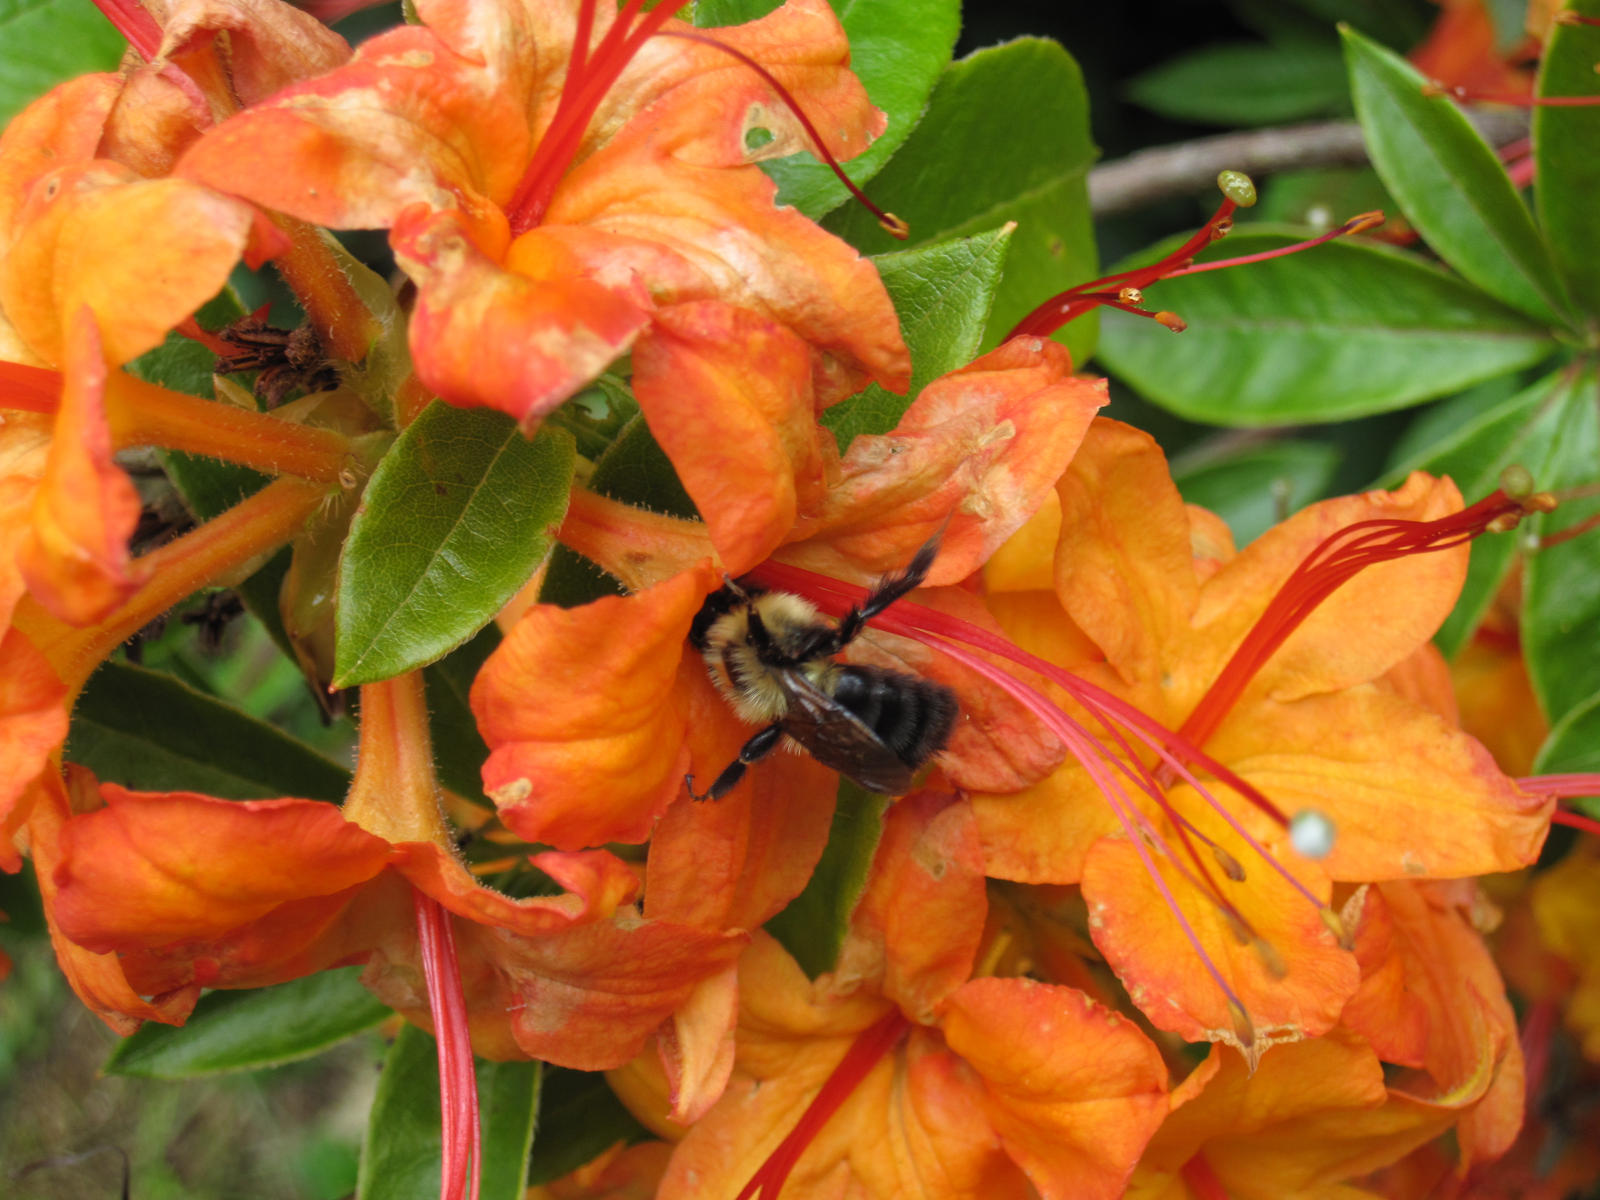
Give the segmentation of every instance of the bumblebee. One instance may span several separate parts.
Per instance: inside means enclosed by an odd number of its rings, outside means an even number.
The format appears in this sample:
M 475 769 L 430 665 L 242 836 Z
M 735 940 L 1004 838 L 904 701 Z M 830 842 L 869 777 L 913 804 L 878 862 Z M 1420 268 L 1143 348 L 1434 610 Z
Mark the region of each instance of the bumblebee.
M 742 720 L 763 726 L 703 794 L 694 792 L 692 775 L 686 781 L 694 800 L 719 799 L 737 785 L 747 769 L 785 741 L 869 790 L 893 795 L 908 791 L 918 770 L 945 747 L 959 710 L 954 692 L 937 682 L 875 666 L 838 663 L 833 659 L 861 633 L 868 621 L 918 586 L 929 571 L 938 548 L 937 538 L 923 546 L 905 569 L 884 577 L 861 605 L 852 608 L 836 625 L 824 619 L 810 602 L 792 593 L 752 590 L 730 580 L 708 599 L 690 628 L 690 642 L 704 657 L 712 680 Z

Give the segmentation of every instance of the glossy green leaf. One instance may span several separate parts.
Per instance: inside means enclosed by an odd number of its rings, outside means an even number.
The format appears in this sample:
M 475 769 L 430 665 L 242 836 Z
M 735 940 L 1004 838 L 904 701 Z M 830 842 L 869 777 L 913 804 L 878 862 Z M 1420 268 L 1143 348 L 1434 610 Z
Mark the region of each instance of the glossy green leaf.
M 53 86 L 75 76 L 92 72 L 116 70 L 128 43 L 94 6 L 79 0 L 0 0 L 0 127 Z
M 900 319 L 903 336 L 912 354 L 912 381 L 905 396 L 896 395 L 873 383 L 859 395 L 829 409 L 821 417 L 822 424 L 833 431 L 842 451 L 857 434 L 884 434 L 892 429 L 923 387 L 934 379 L 970 361 L 977 353 L 1004 269 L 1011 232 L 1008 227 L 969 237 L 880 256 L 876 262 Z
M 990 231 L 1008 221 L 1016 222 L 1003 282 L 996 295 L 984 345 L 996 345 L 1021 318 L 1052 295 L 1096 276 L 1097 264 L 1085 182 L 1097 152 L 1089 136 L 1087 98 L 1078 66 L 1058 43 L 1025 38 L 977 52 L 947 67 L 930 99 L 927 113 L 904 147 L 873 180 L 873 199 L 908 222 L 912 247 Z M 835 212 L 824 224 L 870 254 L 899 248 L 864 210 L 852 206 Z M 1093 322 L 1069 324 L 1062 336 L 1080 363 L 1093 346 Z
M 1262 43 L 1215 43 L 1179 56 L 1135 77 L 1125 90 L 1128 98 L 1141 106 L 1170 117 L 1217 125 L 1264 125 L 1303 119 L 1348 108 L 1347 87 L 1342 57 L 1333 45 L 1299 42 L 1279 46 Z
M 359 983 L 360 966 L 321 972 L 269 988 L 210 992 L 200 999 L 188 1021 L 180 1027 L 147 1022 L 136 1034 L 118 1044 L 103 1069 L 108 1074 L 175 1080 L 216 1073 L 269 1067 L 315 1055 L 348 1036 L 374 1026 L 392 1012 Z
M 634 1143 L 651 1135 L 621 1103 L 608 1086 L 604 1074 L 547 1066 L 540 1095 L 536 1134 L 532 1149 L 528 1183 L 535 1187 L 572 1172 L 618 1142 Z
M 461 410 L 436 401 L 406 429 L 374 472 L 342 553 L 339 572 L 335 682 L 340 688 L 392 677 L 435 661 L 476 633 L 523 586 L 549 553 L 554 529 L 565 513 L 576 461 L 571 435 L 546 428 L 529 441 L 509 416 L 483 409 Z
M 1344 33 L 1352 94 L 1374 167 L 1413 225 L 1447 264 L 1495 298 L 1549 324 L 1564 321 L 1568 305 L 1549 250 L 1497 156 L 1447 97 L 1424 94 L 1425 78 L 1401 58 L 1348 29 Z
M 1544 544 L 1527 559 L 1522 635 L 1530 676 L 1548 719 L 1557 723 L 1600 691 L 1600 584 L 1600 538 L 1592 530 L 1556 544 Z M 1538 533 L 1544 538 L 1577 526 L 1600 513 L 1600 498 L 1584 491 L 1593 488 L 1600 456 L 1600 389 L 1592 366 L 1545 417 L 1559 433 L 1544 464 L 1532 468 L 1538 488 L 1569 495 L 1555 513 L 1538 519 Z
M 1112 312 L 1105 319 L 1099 359 L 1151 401 L 1186 417 L 1229 426 L 1307 423 L 1391 411 L 1538 361 L 1555 348 L 1547 331 L 1456 278 L 1412 256 L 1380 246 L 1342 240 L 1294 255 L 1244 266 L 1161 281 L 1147 289 L 1149 305 L 1177 312 L 1189 325 L 1177 335 L 1152 321 Z M 1285 233 L 1248 226 L 1202 254 L 1201 260 L 1246 255 L 1282 246 L 1294 240 Z M 1137 258 L 1146 262 L 1179 243 L 1174 239 Z
M 1221 454 L 1205 449 L 1173 460 L 1173 476 L 1185 501 L 1205 507 L 1224 519 L 1241 547 L 1324 493 L 1339 464 L 1340 453 L 1336 446 L 1312 441 L 1284 440 L 1230 450 Z
M 1600 221 L 1596 221 L 1596 197 L 1600 197 L 1600 106 L 1544 106 L 1534 109 L 1532 132 L 1535 154 L 1535 195 L 1539 215 L 1555 259 L 1578 305 L 1592 318 L 1600 316 Z M 1537 89 L 1539 97 L 1600 97 L 1600 76 L 1593 67 L 1600 58 L 1600 27 L 1555 25 L 1546 44 Z M 1582 15 L 1600 18 L 1600 0 L 1574 0 L 1567 8 Z
M 849 38 L 851 67 L 860 79 L 872 102 L 890 118 L 885 132 L 865 153 L 841 164 L 858 187 L 872 178 L 908 138 L 927 104 L 930 93 L 950 57 L 960 26 L 960 0 L 919 0 L 911 20 L 903 0 L 831 0 Z M 808 154 L 764 163 L 764 168 L 779 184 L 778 203 L 791 205 L 815 220 L 849 200 L 849 193 L 832 171 Z M 777 0 L 701 0 L 695 7 L 695 22 L 701 26 L 724 25 L 749 21 L 777 7 Z
M 765 929 L 778 939 L 812 978 L 832 969 L 846 934 L 850 915 L 863 889 L 882 830 L 882 817 L 889 801 L 848 781 L 842 781 L 827 846 L 803 892 L 766 923 Z
M 1546 377 L 1526 389 L 1486 407 L 1472 394 L 1443 403 L 1427 422 L 1440 436 L 1414 447 L 1409 456 L 1386 473 L 1379 486 L 1397 488 L 1414 468 L 1453 479 L 1468 504 L 1497 489 L 1501 470 L 1516 462 L 1530 469 L 1542 488 L 1544 474 L 1561 436 L 1561 415 L 1571 400 L 1571 380 L 1563 373 Z M 1454 657 L 1478 626 L 1517 556 L 1518 534 L 1489 534 L 1476 539 L 1472 546 L 1468 576 L 1456 606 L 1433 639 L 1447 657 Z
M 340 801 L 349 786 L 347 770 L 266 724 L 193 689 L 169 675 L 110 660 L 95 673 L 75 706 L 68 744 L 69 759 L 92 768 L 101 779 L 144 791 L 186 790 L 229 799 L 253 799 L 287 796 Z
M 358 1200 L 438 1200 L 442 1165 L 441 1118 L 436 1043 L 429 1034 L 406 1024 L 387 1054 L 368 1124 L 356 1194 Z M 477 1085 L 483 1134 L 483 1167 L 480 1190 L 483 1200 L 521 1200 L 539 1093 L 540 1064 L 533 1062 L 485 1063 L 477 1063 Z

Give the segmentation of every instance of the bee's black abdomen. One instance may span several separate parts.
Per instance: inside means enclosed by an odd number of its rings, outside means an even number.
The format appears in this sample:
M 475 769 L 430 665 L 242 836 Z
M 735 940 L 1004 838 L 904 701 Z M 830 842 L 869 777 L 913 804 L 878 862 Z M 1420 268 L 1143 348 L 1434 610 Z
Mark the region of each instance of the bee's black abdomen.
M 847 666 L 840 669 L 834 681 L 833 699 L 861 720 L 906 764 L 916 769 L 945 747 L 959 709 L 953 692 L 942 685 L 926 679 L 873 667 Z

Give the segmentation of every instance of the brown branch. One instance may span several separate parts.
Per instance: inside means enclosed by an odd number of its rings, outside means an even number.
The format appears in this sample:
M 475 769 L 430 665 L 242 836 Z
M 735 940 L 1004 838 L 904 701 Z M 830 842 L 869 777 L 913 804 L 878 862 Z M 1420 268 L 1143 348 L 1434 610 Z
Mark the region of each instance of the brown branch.
M 1141 151 L 1091 170 L 1088 182 L 1091 211 L 1096 218 L 1132 211 L 1166 198 L 1210 191 L 1220 170 L 1235 169 L 1257 177 L 1302 168 L 1364 165 L 1368 160 L 1359 124 L 1353 121 L 1311 123 L 1226 134 Z M 1528 114 L 1520 110 L 1494 109 L 1470 112 L 1468 118 L 1491 145 L 1502 146 L 1528 134 Z

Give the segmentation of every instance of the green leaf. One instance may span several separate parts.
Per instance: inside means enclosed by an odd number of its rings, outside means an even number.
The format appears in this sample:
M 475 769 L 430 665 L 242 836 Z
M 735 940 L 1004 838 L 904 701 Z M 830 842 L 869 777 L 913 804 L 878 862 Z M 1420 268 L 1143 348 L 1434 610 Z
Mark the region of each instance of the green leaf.
M 1053 295 L 1096 276 L 1097 263 L 1086 190 L 1087 173 L 1097 153 L 1089 135 L 1087 98 L 1078 66 L 1058 43 L 1036 39 L 1024 39 L 980 51 L 947 67 L 931 97 L 926 115 L 904 147 L 873 180 L 874 201 L 910 223 L 910 246 L 925 245 L 990 231 L 1010 220 L 1017 223 L 1002 285 L 996 295 L 984 344 L 994 346 L 1026 314 Z M 863 209 L 839 209 L 824 224 L 866 252 L 876 254 L 899 247 Z M 1094 325 L 1077 320 L 1060 334 L 1080 363 L 1091 353 Z
M 546 428 L 529 441 L 509 416 L 483 409 L 462 410 L 435 401 L 402 434 L 374 472 L 340 558 L 335 683 L 339 688 L 389 678 L 437 660 L 481 629 L 531 576 L 550 551 L 554 529 L 564 515 L 576 462 L 571 435 Z
M 1173 278 L 1151 286 L 1152 305 L 1177 312 L 1190 326 L 1178 335 L 1152 321 L 1108 312 L 1099 357 L 1108 368 L 1156 403 L 1188 418 L 1224 425 L 1245 426 L 1327 421 L 1402 408 L 1537 361 L 1555 348 L 1547 331 L 1449 274 L 1399 251 L 1345 239 L 1298 254 L 1236 268 Z M 1251 226 L 1198 256 L 1202 261 L 1275 249 L 1295 240 L 1287 233 Z M 1173 239 L 1134 260 L 1146 263 L 1181 242 Z
M 602 1073 L 547 1067 L 539 1101 L 537 1130 L 532 1149 L 528 1185 L 539 1186 L 567 1174 L 586 1163 L 617 1142 L 635 1143 L 651 1135 L 616 1098 Z
M 883 434 L 892 430 L 921 389 L 934 379 L 970 361 L 976 355 L 1002 274 L 1012 230 L 1007 226 L 987 233 L 880 256 L 876 262 L 900 319 L 903 336 L 912 354 L 912 381 L 905 396 L 896 396 L 875 383 L 854 397 L 825 411 L 820 422 L 834 433 L 841 451 L 859 434 Z
M 1336 46 L 1297 42 L 1280 46 L 1257 43 L 1217 43 L 1183 54 L 1135 77 L 1125 90 L 1129 100 L 1163 115 L 1196 122 L 1223 125 L 1264 125 L 1295 120 L 1342 110 L 1348 105 L 1344 65 Z
M 359 983 L 360 966 L 324 971 L 269 988 L 210 992 L 201 998 L 185 1025 L 174 1027 L 151 1022 L 116 1047 L 103 1070 L 109 1074 L 175 1080 L 222 1072 L 264 1068 L 312 1056 L 351 1035 L 373 1026 L 392 1013 Z
M 1540 106 L 1533 111 L 1532 132 L 1535 154 L 1535 194 L 1538 211 L 1556 262 L 1569 285 L 1575 299 L 1591 318 L 1600 315 L 1600 223 L 1595 220 L 1595 198 L 1600 195 L 1600 157 L 1594 150 L 1600 143 L 1600 106 Z M 1600 55 L 1600 27 L 1554 25 L 1546 46 L 1537 87 L 1539 97 L 1600 97 L 1600 77 L 1593 68 Z M 1600 18 L 1600 0 L 1574 0 L 1567 8 L 1581 15 Z
M 874 177 L 912 132 L 953 49 L 960 26 L 960 0 L 918 0 L 912 20 L 902 0 L 831 0 L 849 39 L 851 68 L 862 82 L 872 103 L 889 115 L 888 127 L 866 152 L 841 165 L 858 187 Z M 806 154 L 764 163 L 763 168 L 779 185 L 778 203 L 791 205 L 815 220 L 849 200 L 849 192 L 828 167 Z M 700 0 L 695 9 L 696 25 L 719 26 L 750 21 L 777 7 L 776 0 Z
M 1568 305 L 1549 251 L 1498 158 L 1447 97 L 1424 94 L 1425 78 L 1398 56 L 1350 30 L 1343 31 L 1354 101 L 1374 167 L 1413 225 L 1446 263 L 1497 299 L 1549 324 L 1567 321 Z
M 833 968 L 848 928 L 850 916 L 861 894 L 882 830 L 882 818 L 889 802 L 884 797 L 864 790 L 849 781 L 842 781 L 828 842 L 818 866 L 803 891 L 764 926 L 785 947 L 812 979 Z
M 1539 487 L 1545 486 L 1543 474 L 1561 436 L 1560 416 L 1570 401 L 1571 379 L 1558 372 L 1486 408 L 1471 394 L 1444 403 L 1428 422 L 1443 435 L 1413 450 L 1411 456 L 1386 473 L 1379 486 L 1396 488 L 1411 470 L 1418 469 L 1453 479 L 1469 504 L 1497 489 L 1501 470 L 1518 462 L 1533 472 Z M 1517 536 L 1495 533 L 1473 541 L 1468 576 L 1456 606 L 1433 639 L 1447 657 L 1455 657 L 1478 626 L 1516 558 Z
M 1529 557 L 1526 569 L 1522 635 L 1530 676 L 1547 717 L 1556 724 L 1600 691 L 1600 656 L 1592 652 L 1600 643 L 1600 537 L 1591 532 L 1554 544 L 1545 544 Z M 1538 488 L 1571 495 L 1556 512 L 1538 519 L 1538 531 L 1542 538 L 1576 526 L 1600 513 L 1600 499 L 1586 492 L 1595 482 L 1595 464 L 1600 461 L 1600 386 L 1591 366 L 1545 417 L 1557 432 L 1545 463 L 1532 467 Z
M 1600 692 L 1573 708 L 1552 728 L 1534 763 L 1534 771 L 1539 774 L 1600 773 Z
M 96 8 L 79 0 L 0 0 L 0 127 L 4 125 L 23 108 L 58 83 L 83 73 L 116 70 L 127 45 L 125 39 Z
M 436 1042 L 427 1033 L 407 1024 L 397 1037 L 386 1058 L 368 1123 L 356 1194 L 359 1200 L 438 1200 L 442 1162 L 441 1119 Z M 540 1064 L 533 1062 L 483 1063 L 477 1063 L 477 1084 L 483 1133 L 483 1166 L 480 1189 L 483 1200 L 521 1200 L 540 1087 Z
M 254 799 L 284 796 L 341 801 L 349 785 L 348 771 L 271 727 L 164 674 L 112 660 L 98 669 L 76 704 L 68 742 L 70 759 L 91 767 L 102 779 L 140 790 L 161 791 L 186 790 L 229 799 Z
M 1233 533 L 1236 544 L 1242 547 L 1290 514 L 1323 495 L 1338 466 L 1340 453 L 1337 447 L 1324 443 L 1298 440 L 1284 440 L 1232 450 L 1220 455 L 1205 448 L 1172 461 L 1173 476 L 1185 501 L 1205 507 L 1224 519 Z

